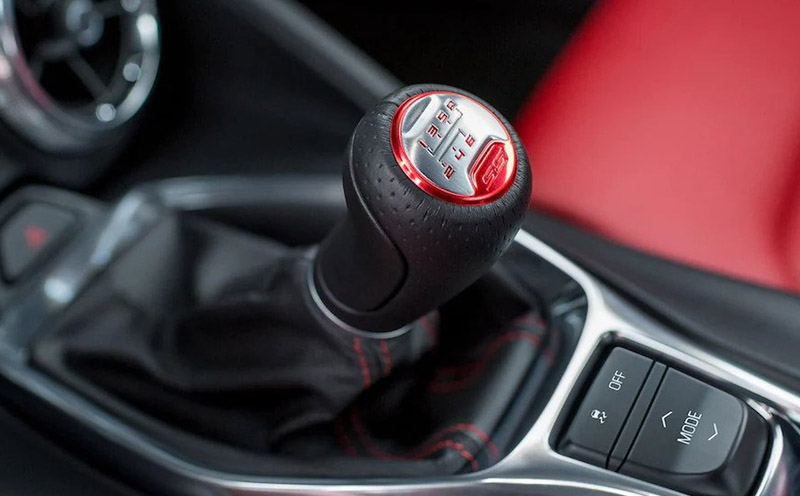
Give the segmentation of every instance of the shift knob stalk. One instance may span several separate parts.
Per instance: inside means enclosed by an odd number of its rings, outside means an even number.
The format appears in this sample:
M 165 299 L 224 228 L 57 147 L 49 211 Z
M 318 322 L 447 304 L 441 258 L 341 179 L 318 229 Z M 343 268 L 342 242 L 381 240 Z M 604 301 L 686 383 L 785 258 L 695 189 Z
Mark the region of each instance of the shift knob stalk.
M 357 127 L 349 143 L 343 183 L 349 213 L 320 246 L 314 266 L 314 286 L 325 307 L 347 325 L 369 332 L 384 332 L 400 328 L 441 305 L 484 274 L 509 246 L 521 225 L 531 192 L 531 176 L 526 154 L 510 124 L 493 108 L 468 92 L 444 86 L 416 85 L 394 92 L 366 114 Z

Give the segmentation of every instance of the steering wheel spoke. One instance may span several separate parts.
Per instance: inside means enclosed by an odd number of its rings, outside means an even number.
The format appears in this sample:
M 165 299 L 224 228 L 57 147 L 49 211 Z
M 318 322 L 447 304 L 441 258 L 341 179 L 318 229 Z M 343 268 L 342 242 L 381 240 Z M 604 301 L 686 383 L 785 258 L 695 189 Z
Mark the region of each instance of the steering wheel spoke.
M 107 89 L 106 85 L 94 69 L 83 57 L 77 54 L 66 60 L 69 66 L 85 87 L 91 94 L 93 98 L 98 99 L 105 94 Z

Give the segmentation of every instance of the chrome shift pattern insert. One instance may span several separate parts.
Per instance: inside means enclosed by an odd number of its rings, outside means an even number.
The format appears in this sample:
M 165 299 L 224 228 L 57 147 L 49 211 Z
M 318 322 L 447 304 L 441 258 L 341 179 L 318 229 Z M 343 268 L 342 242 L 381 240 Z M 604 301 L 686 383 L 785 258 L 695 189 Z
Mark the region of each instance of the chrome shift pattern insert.
M 481 103 L 465 95 L 449 91 L 429 91 L 410 98 L 400 105 L 393 118 L 392 127 L 392 148 L 396 159 L 406 174 L 416 184 L 437 198 L 442 192 L 445 199 L 464 204 L 490 202 L 506 191 L 516 172 L 517 158 L 509 131 L 493 112 Z
M 488 139 L 500 139 L 500 136 L 507 133 L 493 116 L 478 106 L 475 102 L 455 94 L 430 94 L 419 99 L 410 105 L 400 123 L 402 146 L 412 163 L 422 175 L 439 186 L 457 194 L 472 195 L 475 191 L 469 177 L 469 167 L 475 160 L 478 152 Z M 468 108 L 470 129 L 469 137 L 461 124 L 465 124 L 461 108 Z
M 800 396 L 714 355 L 676 333 L 646 317 L 549 246 L 524 231 L 516 236 L 516 244 L 555 266 L 579 284 L 587 296 L 588 308 L 586 323 L 563 374 L 538 419 L 520 443 L 505 459 L 485 470 L 467 475 L 419 480 L 305 480 L 267 477 L 218 471 L 195 463 L 163 448 L 159 442 L 143 434 L 51 378 L 27 364 L 28 346 L 41 330 L 23 325 L 20 312 L 38 312 L 51 316 L 64 309 L 87 282 L 86 274 L 99 270 L 153 222 L 166 204 L 181 209 L 182 201 L 156 186 L 133 192 L 119 202 L 114 214 L 90 230 L 89 238 L 73 246 L 61 263 L 30 292 L 18 295 L 14 308 L 4 312 L 0 324 L 0 375 L 94 432 L 113 449 L 116 457 L 109 460 L 133 479 L 144 479 L 171 494 L 287 495 L 291 494 L 493 496 L 499 495 L 564 496 L 606 495 L 623 496 L 675 496 L 679 493 L 563 456 L 553 448 L 561 422 L 574 401 L 576 390 L 595 363 L 599 351 L 610 343 L 622 344 L 659 356 L 747 400 L 770 423 L 772 442 L 755 496 L 786 496 L 798 493 L 800 462 L 791 446 L 800 439 L 797 428 L 789 421 L 800 421 Z M 58 274 L 72 274 L 73 285 L 63 301 L 55 305 L 45 286 Z M 214 198 L 215 178 L 194 184 L 187 197 L 193 211 L 202 210 L 197 198 Z M 248 187 L 260 189 L 259 182 L 248 179 Z M 198 195 L 196 189 L 206 189 L 208 194 Z

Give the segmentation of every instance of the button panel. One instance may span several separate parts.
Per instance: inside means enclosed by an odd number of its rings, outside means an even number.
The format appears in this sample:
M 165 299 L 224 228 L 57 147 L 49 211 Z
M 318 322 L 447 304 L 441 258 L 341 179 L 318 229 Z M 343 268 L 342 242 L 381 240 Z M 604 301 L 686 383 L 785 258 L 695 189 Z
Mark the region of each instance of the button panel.
M 629 416 L 627 424 L 632 425 L 641 425 L 660 386 L 663 378 L 666 372 L 666 366 L 660 363 L 655 363 Z M 636 429 L 624 429 L 620 435 L 608 460 L 607 468 L 617 471 L 624 461 L 636 437 L 637 433 Z
M 595 464 L 606 466 L 606 460 L 645 381 L 653 361 L 622 348 L 616 348 L 611 353 L 585 396 L 561 445 L 561 451 L 569 456 Z
M 685 374 L 621 348 L 615 348 L 576 412 L 559 447 L 562 454 L 696 496 L 744 496 L 750 493 L 765 456 L 769 438 L 765 420 L 743 402 L 733 396 Z M 610 407 L 615 416 L 625 418 L 606 432 L 586 420 L 587 413 L 594 420 L 592 405 L 596 403 L 605 408 L 614 396 L 607 391 L 610 385 L 607 375 L 623 365 L 634 372 L 635 380 L 628 382 L 632 387 Z M 640 376 L 641 366 L 647 363 L 644 375 Z M 638 368 L 631 368 L 633 364 L 639 364 Z M 633 399 L 628 398 L 634 389 Z
M 621 472 L 628 472 L 634 464 L 658 470 L 680 473 L 702 473 L 717 470 L 723 467 L 739 432 L 744 416 L 744 404 L 730 395 L 674 370 L 669 370 L 640 433 Z M 651 449 L 656 445 L 660 449 Z

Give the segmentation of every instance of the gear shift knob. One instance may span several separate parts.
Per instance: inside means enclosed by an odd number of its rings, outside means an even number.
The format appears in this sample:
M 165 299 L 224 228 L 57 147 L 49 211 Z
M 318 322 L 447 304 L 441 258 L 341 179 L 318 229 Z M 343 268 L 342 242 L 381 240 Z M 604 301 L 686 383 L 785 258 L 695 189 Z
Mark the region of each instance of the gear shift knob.
M 419 318 L 459 293 L 487 271 L 510 244 L 520 227 L 531 193 L 531 176 L 526 154 L 510 124 L 495 110 L 471 94 L 446 86 L 418 85 L 401 89 L 385 98 L 362 118 L 349 143 L 343 181 L 349 214 L 321 244 L 314 264 L 313 285 L 323 307 L 345 324 L 370 333 L 395 330 Z

